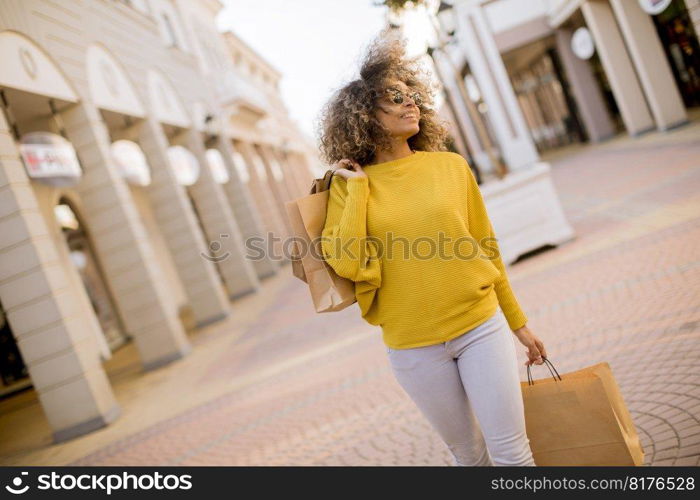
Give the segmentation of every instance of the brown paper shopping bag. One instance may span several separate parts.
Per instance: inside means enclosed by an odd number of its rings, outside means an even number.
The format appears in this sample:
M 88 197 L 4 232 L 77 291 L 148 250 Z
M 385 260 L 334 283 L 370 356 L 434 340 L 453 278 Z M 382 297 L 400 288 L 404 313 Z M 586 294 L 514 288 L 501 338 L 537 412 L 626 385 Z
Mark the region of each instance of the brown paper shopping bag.
M 320 239 L 325 222 L 329 191 L 333 170 L 328 170 L 322 179 L 314 179 L 309 195 L 284 203 L 294 233 L 295 239 L 292 252 L 292 269 L 294 275 L 308 284 L 316 312 L 331 312 L 341 310 L 356 302 L 354 282 L 338 275 L 323 258 Z
M 532 381 L 528 365 L 528 382 L 520 382 L 524 401 L 527 432 L 535 462 L 539 466 L 638 466 L 644 463 L 644 452 L 633 422 L 608 363 L 603 362 L 572 372 L 560 375 L 549 361 L 544 359 L 551 373 L 554 368 L 555 377 Z
M 297 241 L 294 241 L 293 244 L 291 260 L 292 262 L 292 271 L 294 276 L 307 283 L 308 283 L 301 259 L 300 257 L 301 253 L 301 249 L 300 249 Z M 297 212 L 298 211 L 298 207 L 292 211 Z M 287 209 L 289 213 L 289 208 L 287 208 Z

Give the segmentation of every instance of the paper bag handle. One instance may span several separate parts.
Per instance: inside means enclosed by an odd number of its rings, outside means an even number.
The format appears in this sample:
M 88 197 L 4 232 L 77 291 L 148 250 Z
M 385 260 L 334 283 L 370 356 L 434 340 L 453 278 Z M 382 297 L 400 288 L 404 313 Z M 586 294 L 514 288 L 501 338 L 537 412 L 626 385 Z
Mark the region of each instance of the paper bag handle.
M 314 179 L 309 190 L 309 194 L 311 195 L 325 191 L 330 189 L 331 181 L 336 169 L 328 169 L 324 174 L 323 178 Z
M 553 378 L 556 383 L 558 377 L 561 382 L 561 377 L 556 369 L 553 365 L 547 358 L 543 356 L 542 358 L 547 365 L 548 368 L 553 377 Z M 533 365 L 528 365 L 527 367 L 528 385 L 535 385 L 531 375 L 531 366 Z M 556 378 L 554 375 L 556 372 Z
M 339 168 L 330 168 L 325 172 L 323 177 L 318 179 L 314 179 L 311 185 L 309 192 L 310 195 L 322 192 L 330 189 L 332 178 L 338 169 Z

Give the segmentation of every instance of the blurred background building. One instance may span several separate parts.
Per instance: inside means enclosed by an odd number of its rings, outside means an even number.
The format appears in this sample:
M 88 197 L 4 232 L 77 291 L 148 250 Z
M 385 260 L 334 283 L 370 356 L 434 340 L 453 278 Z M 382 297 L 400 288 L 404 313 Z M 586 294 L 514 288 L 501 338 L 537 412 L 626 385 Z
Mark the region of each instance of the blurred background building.
M 92 1 L 0 0 L 0 367 L 3 396 L 33 385 L 57 442 L 86 433 L 112 422 L 121 413 L 102 365 L 120 347 L 133 341 L 145 371 L 184 357 L 191 349 L 186 332 L 235 314 L 235 298 L 258 291 L 261 280 L 276 273 L 286 260 L 279 243 L 261 259 L 247 259 L 245 241 L 255 237 L 264 250 L 269 232 L 279 238 L 289 234 L 283 202 L 306 194 L 319 164 L 312 143 L 291 121 L 279 95 L 280 73 L 232 33 L 219 34 L 214 19 L 223 6 L 218 0 L 96 0 Z
M 477 163 L 486 173 L 495 169 L 487 154 L 489 144 L 494 144 L 507 167 L 514 169 L 531 164 L 535 155 L 572 144 L 603 141 L 623 132 L 634 136 L 653 130 L 668 130 L 687 123 L 700 110 L 700 50 L 697 33 L 700 28 L 700 0 L 455 0 L 441 3 L 437 15 L 444 36 L 451 38 L 447 49 L 457 74 L 450 80 L 461 79 L 473 104 L 469 109 L 460 109 L 462 121 L 466 122 L 468 145 Z M 465 108 L 464 93 L 455 92 L 457 108 Z M 483 134 L 475 133 L 477 126 L 484 130 Z

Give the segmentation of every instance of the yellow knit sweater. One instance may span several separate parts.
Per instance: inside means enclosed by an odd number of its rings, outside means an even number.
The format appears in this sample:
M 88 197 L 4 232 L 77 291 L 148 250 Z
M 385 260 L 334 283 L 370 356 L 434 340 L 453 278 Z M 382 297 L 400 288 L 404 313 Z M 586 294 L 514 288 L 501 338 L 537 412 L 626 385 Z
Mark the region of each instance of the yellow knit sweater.
M 511 288 L 479 187 L 465 159 L 457 153 L 418 151 L 406 157 L 364 167 L 367 177 L 354 177 L 347 180 L 335 174 L 332 179 L 322 242 L 323 259 L 340 275 L 355 282 L 355 293 L 362 316 L 367 322 L 382 327 L 384 344 L 397 349 L 416 347 L 445 342 L 462 334 L 486 321 L 500 305 L 512 330 L 522 327 L 528 321 Z

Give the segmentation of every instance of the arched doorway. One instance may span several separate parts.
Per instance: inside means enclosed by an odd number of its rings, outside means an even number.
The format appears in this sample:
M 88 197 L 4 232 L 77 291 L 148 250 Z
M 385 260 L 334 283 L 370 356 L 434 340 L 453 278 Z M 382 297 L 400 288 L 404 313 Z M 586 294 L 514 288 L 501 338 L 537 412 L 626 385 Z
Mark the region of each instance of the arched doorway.
M 197 158 L 190 150 L 180 145 L 174 145 L 169 147 L 167 151 L 170 164 L 174 171 L 177 181 L 183 188 L 200 231 L 199 232 L 204 238 L 203 243 L 212 250 L 215 255 L 218 249 L 210 247 L 218 242 L 215 241 L 210 243 L 206 239 L 206 229 L 203 222 L 201 214 L 194 197 L 191 188 L 199 179 L 201 167 Z M 225 289 L 226 283 L 224 275 L 217 259 L 212 259 L 219 281 L 223 289 Z
M 77 271 L 80 277 L 92 307 L 98 320 L 106 342 L 112 352 L 131 340 L 119 316 L 113 299 L 109 290 L 96 253 L 90 239 L 89 234 L 74 205 L 65 197 L 61 197 L 53 209 L 57 223 L 65 240 L 70 260 Z

